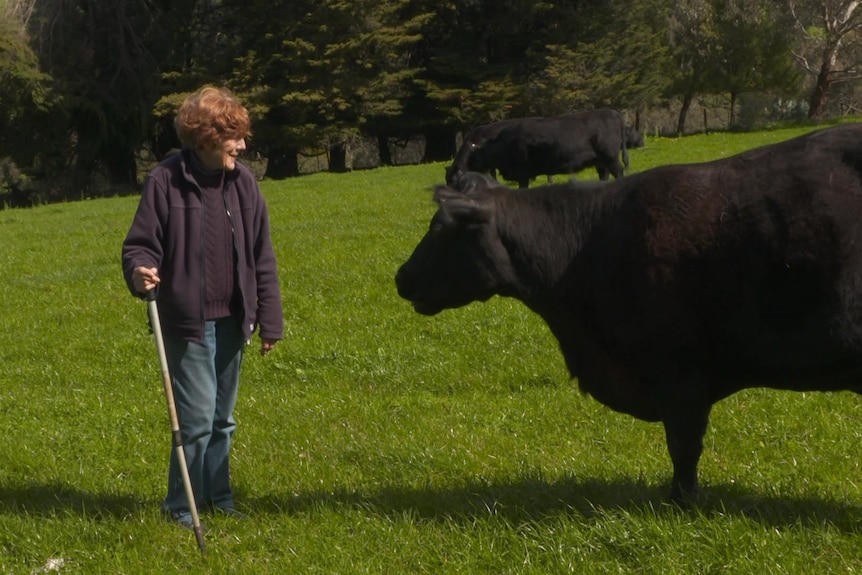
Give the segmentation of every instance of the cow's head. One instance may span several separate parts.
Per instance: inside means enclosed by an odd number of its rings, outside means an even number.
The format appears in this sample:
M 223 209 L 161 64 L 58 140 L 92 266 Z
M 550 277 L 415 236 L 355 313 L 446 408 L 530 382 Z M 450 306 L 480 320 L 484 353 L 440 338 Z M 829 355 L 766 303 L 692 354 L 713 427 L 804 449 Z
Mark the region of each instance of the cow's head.
M 451 165 L 446 167 L 445 174 L 445 180 L 447 185 L 451 187 L 456 186 L 457 179 L 463 174 L 470 169 L 471 159 L 476 150 L 480 149 L 483 142 L 478 140 L 472 133 L 465 141 L 459 150 Z
M 497 187 L 504 187 L 498 181 L 486 173 L 459 171 L 453 175 L 452 182 L 447 185 L 455 190 L 467 194 L 474 192 L 478 192 L 482 190 Z
M 644 136 L 632 126 L 625 126 L 625 133 L 626 147 L 631 149 L 632 148 L 640 148 L 645 146 Z
M 498 197 L 502 188 L 488 185 L 482 175 L 470 179 L 466 193 L 444 186 L 437 186 L 434 196 L 438 209 L 431 221 L 429 229 L 407 261 L 398 270 L 395 279 L 399 295 L 412 302 L 415 310 L 426 315 L 433 315 L 445 309 L 459 307 L 475 301 L 484 301 L 498 293 L 512 275 L 509 257 L 498 233 L 496 224 Z
M 470 142 L 470 152 L 466 157 L 463 166 L 464 171 L 481 172 L 486 172 L 498 167 L 497 151 L 499 147 L 494 139 L 482 139 L 482 140 Z

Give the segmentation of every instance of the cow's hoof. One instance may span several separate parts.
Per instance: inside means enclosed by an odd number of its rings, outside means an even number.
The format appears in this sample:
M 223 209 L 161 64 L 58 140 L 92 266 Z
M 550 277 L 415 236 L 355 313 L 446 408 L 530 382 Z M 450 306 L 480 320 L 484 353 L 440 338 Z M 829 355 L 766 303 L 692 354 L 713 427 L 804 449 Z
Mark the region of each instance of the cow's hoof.
M 691 509 L 697 506 L 699 498 L 699 489 L 696 487 L 692 489 L 683 490 L 674 486 L 671 492 L 669 500 L 669 503 L 683 509 Z

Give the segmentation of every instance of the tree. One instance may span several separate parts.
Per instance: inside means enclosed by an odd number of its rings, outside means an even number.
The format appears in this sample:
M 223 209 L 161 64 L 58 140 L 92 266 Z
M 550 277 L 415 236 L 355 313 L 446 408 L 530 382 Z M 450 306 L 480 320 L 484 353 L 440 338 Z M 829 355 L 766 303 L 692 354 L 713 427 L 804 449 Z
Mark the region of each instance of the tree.
M 797 81 L 789 59 L 790 40 L 780 15 L 768 0 L 676 0 L 669 21 L 670 43 L 676 66 L 670 93 L 681 98 L 682 103 L 677 126 L 677 133 L 684 133 L 688 110 L 696 95 L 730 94 L 730 124 L 734 122 L 737 95 L 749 91 L 787 90 Z
M 805 72 L 814 78 L 814 86 L 810 92 L 808 118 L 818 120 L 824 115 L 829 95 L 830 89 L 834 84 L 860 78 L 859 60 L 855 58 L 862 44 L 862 0 L 820 0 L 816 3 L 812 0 L 787 0 L 801 38 L 800 48 L 794 52 L 794 56 Z
M 36 117 L 47 113 L 51 104 L 50 77 L 40 70 L 37 56 L 29 46 L 29 39 L 26 29 L 33 7 L 33 0 L 16 2 L 4 0 L 0 2 L 0 142 L 2 149 L 11 155 L 16 163 L 30 165 L 37 152 L 29 123 Z
M 263 147 L 268 158 L 267 177 L 281 177 L 298 175 L 297 154 L 303 149 L 324 146 L 329 150 L 331 168 L 338 170 L 347 169 L 347 152 L 352 140 L 362 133 L 372 133 L 401 114 L 406 88 L 416 70 L 409 65 L 410 46 L 416 42 L 418 29 L 424 16 L 406 14 L 408 0 L 308 0 L 252 2 L 241 0 L 223 0 L 226 14 L 241 8 L 244 15 L 241 23 L 224 19 L 224 28 L 235 47 L 235 67 L 230 76 L 232 85 L 245 96 L 257 118 L 254 141 Z
M 230 71 L 232 54 L 220 26 L 221 12 L 221 0 L 160 0 L 162 12 L 158 22 L 158 34 L 151 34 L 151 50 L 160 65 L 157 86 L 158 99 L 153 105 L 147 129 L 147 143 L 155 158 L 161 159 L 172 149 L 181 147 L 173 123 L 177 111 L 184 98 L 206 84 L 221 85 Z
M 566 38 L 567 43 L 546 45 L 543 69 L 531 79 L 527 89 L 533 112 L 545 115 L 606 106 L 641 110 L 656 103 L 667 89 L 669 76 L 669 49 L 667 45 L 665 27 L 669 9 L 667 0 L 648 0 L 633 5 L 627 2 L 611 2 L 575 20 L 590 23 L 579 33 Z
M 71 171 L 71 188 L 67 193 L 72 197 L 88 191 L 92 193 L 95 176 L 101 173 L 110 189 L 135 188 L 137 184 L 136 152 L 143 140 L 152 105 L 155 100 L 158 65 L 151 51 L 151 39 L 160 29 L 161 18 L 164 14 L 155 3 L 144 0 L 109 2 L 93 0 L 46 0 L 39 3 L 33 17 L 37 49 L 42 67 L 53 77 L 55 89 L 62 95 L 63 109 L 71 136 L 67 143 L 69 150 L 63 165 L 54 165 L 54 171 L 67 170 Z
M 454 2 L 439 2 L 432 0 L 416 0 L 416 5 L 435 14 L 422 29 L 422 37 L 414 54 L 415 66 L 422 69 L 407 104 L 405 121 L 417 132 L 424 134 L 426 143 L 425 161 L 450 160 L 455 154 L 455 133 L 475 125 L 526 114 L 532 102 L 523 88 L 543 65 L 544 45 L 555 39 L 561 42 L 576 31 L 576 2 L 537 2 L 530 0 L 462 0 Z
M 713 7 L 709 0 L 676 0 L 668 20 L 668 31 L 674 66 L 673 77 L 669 94 L 681 98 L 681 106 L 677 123 L 677 134 L 684 133 L 689 109 L 697 94 L 711 93 L 715 85 L 713 47 L 720 37 L 714 26 Z
M 713 0 L 713 22 L 717 35 L 710 64 L 715 68 L 711 75 L 712 93 L 730 93 L 729 125 L 735 125 L 736 100 L 739 95 L 746 92 L 790 91 L 798 84 L 798 76 L 790 53 L 791 41 L 789 30 L 773 5 L 755 0 Z
M 509 118 L 607 106 L 639 112 L 678 97 L 682 101 L 677 128 L 684 132 L 687 112 L 696 96 L 730 94 L 732 124 L 738 95 L 748 92 L 786 92 L 800 82 L 788 64 L 788 22 L 802 33 L 794 55 L 816 80 L 809 111 L 822 115 L 830 86 L 854 77 L 861 50 L 859 0 L 779 0 L 792 8 L 786 18 L 773 8 L 778 0 L 554 0 L 239 0 L 0 0 L 6 18 L 0 24 L 0 143 L 21 161 L 71 182 L 69 198 L 93 191 L 95 181 L 103 178 L 111 190 L 136 185 L 136 152 L 147 145 L 158 159 L 178 144 L 172 125 L 177 106 L 186 95 L 206 83 L 227 85 L 248 105 L 254 120 L 250 149 L 266 157 L 268 178 L 299 174 L 299 154 L 328 152 L 332 171 L 350 169 L 350 146 L 357 137 L 378 137 L 381 163 L 386 163 L 390 142 L 425 135 L 425 161 L 445 160 L 454 156 L 457 133 L 478 124 Z
M 45 134 L 33 129 L 49 116 L 54 97 L 50 89 L 50 77 L 40 71 L 37 57 L 28 44 L 28 35 L 26 29 L 33 7 L 32 0 L 9 1 L 0 0 L 0 148 L 5 156 L 0 158 L 0 202 L 13 206 L 30 205 L 33 201 L 26 187 L 27 178 L 26 171 L 32 168 L 43 144 L 40 137 Z

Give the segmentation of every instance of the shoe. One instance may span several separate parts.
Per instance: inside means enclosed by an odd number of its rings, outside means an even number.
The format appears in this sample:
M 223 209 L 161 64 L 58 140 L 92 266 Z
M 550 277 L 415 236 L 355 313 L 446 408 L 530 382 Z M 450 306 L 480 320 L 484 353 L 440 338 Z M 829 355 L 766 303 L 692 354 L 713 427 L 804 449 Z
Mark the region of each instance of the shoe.
M 194 530 L 194 525 L 192 517 L 190 513 L 184 513 L 170 512 L 170 519 L 177 525 L 185 529 Z M 202 522 L 200 525 L 202 532 L 206 532 L 207 528 Z
M 215 510 L 218 513 L 236 519 L 248 519 L 249 515 L 245 513 L 239 511 L 233 507 L 216 507 Z

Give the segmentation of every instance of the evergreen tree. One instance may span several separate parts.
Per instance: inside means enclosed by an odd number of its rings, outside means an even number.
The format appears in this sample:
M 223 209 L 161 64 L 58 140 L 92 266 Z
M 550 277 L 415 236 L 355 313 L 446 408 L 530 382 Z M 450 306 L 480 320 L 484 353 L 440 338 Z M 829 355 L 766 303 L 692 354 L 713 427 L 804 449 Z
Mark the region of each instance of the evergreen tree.
M 573 110 L 609 107 L 642 110 L 657 103 L 668 86 L 669 68 L 669 53 L 665 29 L 669 6 L 667 0 L 645 0 L 634 5 L 628 2 L 615 1 L 579 14 L 576 20 L 586 22 L 580 33 L 562 43 L 548 45 L 544 55 L 544 67 L 527 86 L 528 101 L 532 103 L 531 112 L 544 115 L 565 113 Z
M 435 14 L 423 29 L 423 36 L 416 48 L 415 62 L 422 70 L 406 107 L 406 120 L 416 132 L 424 134 L 426 142 L 426 161 L 451 160 L 455 151 L 455 134 L 472 126 L 526 114 L 530 108 L 530 95 L 525 93 L 525 87 L 541 67 L 545 44 L 552 38 L 564 38 L 576 30 L 577 2 L 536 2 L 529 0 L 463 0 L 442 3 L 431 0 L 416 0 L 416 4 Z
M 69 196 L 103 191 L 92 188 L 96 175 L 102 175 L 109 190 L 137 187 L 136 152 L 143 140 L 152 104 L 156 97 L 157 63 L 150 50 L 149 34 L 159 29 L 158 22 L 161 13 L 155 4 L 142 0 L 115 2 L 84 0 L 69 2 L 58 0 L 44 0 L 36 4 L 33 22 L 41 66 L 54 78 L 54 87 L 62 97 L 63 112 L 68 122 L 66 128 L 72 137 L 65 142 L 69 149 L 65 163 L 56 157 L 52 171 L 71 171 Z
M 409 63 L 409 48 L 417 39 L 417 30 L 425 17 L 421 14 L 405 17 L 408 0 L 336 0 L 261 2 L 224 0 L 224 7 L 229 11 L 237 4 L 243 4 L 244 21 L 228 28 L 238 50 L 237 65 L 231 76 L 233 84 L 246 95 L 257 117 L 255 141 L 264 147 L 268 160 L 267 175 L 275 178 L 299 174 L 297 155 L 302 149 L 325 145 L 331 153 L 330 160 L 335 169 L 346 169 L 346 152 L 353 138 L 362 133 L 372 133 L 376 124 L 382 126 L 400 114 L 405 88 L 416 71 Z
M 158 99 L 153 105 L 147 130 L 147 144 L 156 159 L 161 159 L 171 150 L 181 146 L 173 124 L 178 108 L 186 97 L 206 84 L 223 86 L 231 70 L 233 53 L 221 26 L 221 0 L 160 0 L 162 13 L 159 21 L 158 32 L 151 35 L 151 48 L 159 64 Z

